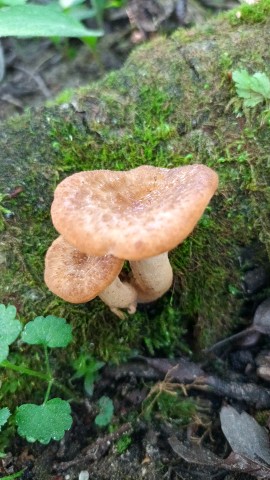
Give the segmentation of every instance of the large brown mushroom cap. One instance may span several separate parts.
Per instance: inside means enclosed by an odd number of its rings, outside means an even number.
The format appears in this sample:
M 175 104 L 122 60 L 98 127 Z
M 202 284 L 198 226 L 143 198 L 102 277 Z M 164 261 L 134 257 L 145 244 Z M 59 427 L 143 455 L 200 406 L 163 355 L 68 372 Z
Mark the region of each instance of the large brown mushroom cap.
M 169 169 L 150 166 L 141 166 L 132 170 L 121 172 L 105 170 L 87 171 L 74 174 L 60 183 L 56 189 L 51 211 L 55 228 L 64 236 L 67 241 L 86 254 L 99 256 L 110 254 L 123 259 L 136 260 L 151 257 L 172 249 L 184 240 L 191 232 L 200 218 L 214 193 L 218 184 L 218 175 L 211 169 L 203 165 L 197 164 Z
M 45 269 L 44 276 L 45 282 L 50 290 L 59 297 L 71 303 L 83 303 L 89 301 L 100 294 L 103 291 L 113 282 L 120 272 L 123 265 L 123 261 L 110 255 L 99 257 L 85 255 L 66 242 L 64 238 L 60 236 L 52 244 L 48 250 L 45 259 Z

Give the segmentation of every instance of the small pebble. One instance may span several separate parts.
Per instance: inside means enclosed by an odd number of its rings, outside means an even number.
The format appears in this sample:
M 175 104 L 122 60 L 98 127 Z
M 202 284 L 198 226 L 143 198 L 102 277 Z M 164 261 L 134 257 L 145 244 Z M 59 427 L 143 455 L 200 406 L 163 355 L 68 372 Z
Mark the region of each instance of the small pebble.
M 86 470 L 84 470 L 80 472 L 79 475 L 78 479 L 81 480 L 89 480 L 89 472 Z

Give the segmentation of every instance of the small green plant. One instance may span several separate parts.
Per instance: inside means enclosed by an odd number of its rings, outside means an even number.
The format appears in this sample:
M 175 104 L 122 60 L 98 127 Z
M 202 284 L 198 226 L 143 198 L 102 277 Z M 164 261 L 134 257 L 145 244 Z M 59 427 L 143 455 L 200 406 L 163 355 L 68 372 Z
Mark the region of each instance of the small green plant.
M 266 74 L 262 72 L 257 72 L 251 75 L 244 69 L 232 71 L 232 78 L 235 83 L 237 93 L 239 97 L 243 99 L 243 107 L 254 107 L 260 103 L 268 103 L 270 100 L 270 81 Z
M 62 348 L 67 346 L 72 339 L 72 335 L 71 328 L 64 319 L 50 315 L 46 317 L 39 316 L 32 321 L 28 322 L 24 328 L 22 324 L 16 317 L 16 308 L 11 305 L 7 306 L 0 304 L 0 367 L 13 370 L 20 374 L 28 375 L 41 379 L 47 383 L 47 387 L 44 398 L 43 403 L 39 405 L 33 404 L 23 404 L 18 406 L 14 414 L 15 422 L 19 435 L 25 438 L 30 442 L 38 441 L 44 444 L 49 443 L 51 439 L 60 440 L 63 436 L 66 430 L 70 428 L 72 423 L 71 410 L 68 402 L 60 398 L 55 398 L 49 399 L 52 386 L 54 385 L 69 395 L 71 395 L 67 388 L 57 382 L 53 375 L 50 364 L 49 357 L 49 350 L 53 348 Z M 36 371 L 13 363 L 8 360 L 9 348 L 19 337 L 21 341 L 29 345 L 42 345 L 44 353 L 45 372 Z M 0 428 L 6 424 L 11 414 L 7 407 L 0 408 Z
M 100 427 L 105 427 L 110 424 L 114 411 L 114 406 L 112 401 L 109 397 L 105 396 L 103 396 L 98 400 L 99 413 L 96 417 L 95 420 L 95 424 Z
M 98 376 L 98 371 L 103 367 L 105 363 L 97 360 L 90 355 L 86 353 L 81 353 L 81 355 L 74 361 L 72 365 L 76 373 L 71 377 L 71 381 L 77 379 L 84 378 L 84 388 L 86 393 L 90 396 L 92 396 L 94 388 L 94 383 Z
M 181 321 L 181 314 L 177 308 L 168 303 L 167 309 L 155 317 L 155 328 L 145 326 L 144 342 L 149 353 L 152 355 L 158 350 L 167 354 L 175 347 L 180 348 L 184 352 L 189 353 L 188 347 L 183 338 L 186 331 L 185 327 Z M 172 299 L 167 301 L 172 303 Z
M 237 70 L 232 73 L 232 78 L 235 83 L 237 95 L 242 101 L 242 105 L 247 114 L 248 109 L 255 107 L 260 103 L 266 105 L 260 116 L 260 125 L 270 124 L 270 80 L 266 74 L 261 72 L 257 72 L 251 76 L 245 69 L 241 70 Z M 236 103 L 238 99 L 233 98 L 229 103 L 228 107 L 232 104 L 236 104 L 235 110 L 238 114 L 240 105 Z

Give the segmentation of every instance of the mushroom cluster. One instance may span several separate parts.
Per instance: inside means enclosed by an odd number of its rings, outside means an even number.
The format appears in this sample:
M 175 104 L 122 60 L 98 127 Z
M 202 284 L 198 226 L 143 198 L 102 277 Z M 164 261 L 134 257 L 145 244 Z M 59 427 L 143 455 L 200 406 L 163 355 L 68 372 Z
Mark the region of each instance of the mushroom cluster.
M 163 295 L 171 286 L 173 278 L 172 270 L 168 257 L 168 252 L 184 241 L 194 228 L 206 208 L 218 185 L 218 176 L 212 169 L 199 163 L 170 169 L 151 166 L 143 166 L 127 171 L 94 170 L 76 173 L 63 180 L 56 188 L 51 210 L 53 224 L 60 235 L 49 248 L 45 260 L 45 282 L 50 290 L 63 299 L 72 303 L 85 303 L 98 295 L 116 315 L 122 317 L 122 309 L 127 309 L 130 314 L 135 312 L 137 303 L 151 302 Z M 131 273 L 127 281 L 121 281 L 119 275 L 126 259 L 130 262 Z

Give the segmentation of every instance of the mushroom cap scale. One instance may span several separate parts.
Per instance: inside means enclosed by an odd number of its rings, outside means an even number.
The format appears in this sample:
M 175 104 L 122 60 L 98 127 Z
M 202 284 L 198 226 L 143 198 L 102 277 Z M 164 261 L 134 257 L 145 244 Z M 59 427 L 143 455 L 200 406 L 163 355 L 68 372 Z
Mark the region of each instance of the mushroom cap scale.
M 218 185 L 218 176 L 213 170 L 206 166 L 198 164 L 169 169 L 150 166 L 143 166 L 127 171 L 94 170 L 76 173 L 68 177 L 57 186 L 51 210 L 52 220 L 56 229 L 74 247 L 88 255 L 102 256 L 109 254 L 119 258 L 131 260 L 138 260 L 161 254 L 175 247 L 189 235 L 202 215 Z
M 111 284 L 121 271 L 123 265 L 123 261 L 110 255 L 101 257 L 89 256 L 80 252 L 72 246 L 60 235 L 52 244 L 47 251 L 45 259 L 45 265 L 44 280 L 50 290 L 59 297 L 71 303 L 84 303 L 89 301 L 97 296 Z

